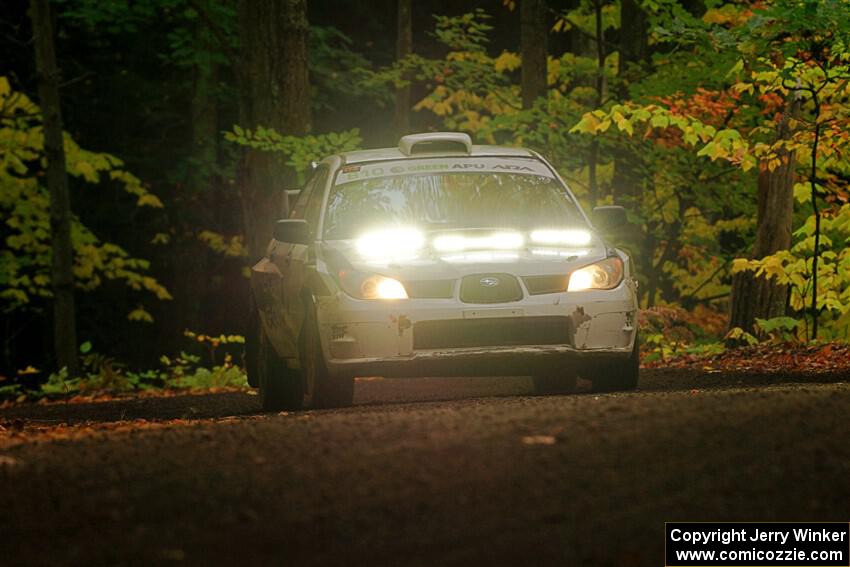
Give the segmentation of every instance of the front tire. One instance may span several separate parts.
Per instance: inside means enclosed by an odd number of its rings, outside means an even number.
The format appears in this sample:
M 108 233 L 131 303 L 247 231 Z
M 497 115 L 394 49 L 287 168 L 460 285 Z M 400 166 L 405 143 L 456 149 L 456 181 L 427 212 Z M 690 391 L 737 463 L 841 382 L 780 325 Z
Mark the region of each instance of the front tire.
M 635 337 L 634 345 L 631 355 L 626 359 L 612 360 L 596 365 L 590 377 L 593 391 L 598 393 L 636 390 L 639 379 L 639 345 L 637 337 Z
M 315 408 L 335 408 L 352 406 L 354 393 L 354 376 L 336 376 L 329 373 L 322 353 L 321 342 L 315 311 L 312 306 L 308 311 L 301 337 L 301 354 L 300 363 L 304 381 L 311 393 L 311 406 Z
M 256 370 L 261 406 L 264 411 L 297 410 L 303 408 L 304 396 L 303 383 L 299 372 L 288 367 L 287 362 L 278 356 L 261 327 L 258 333 L 257 361 Z
M 253 296 L 252 298 L 248 324 L 245 336 L 245 344 L 244 349 L 243 362 L 246 372 L 248 385 L 254 388 L 259 387 L 259 372 L 258 365 L 260 336 L 261 332 L 261 324 L 259 320 L 259 315 L 254 305 Z

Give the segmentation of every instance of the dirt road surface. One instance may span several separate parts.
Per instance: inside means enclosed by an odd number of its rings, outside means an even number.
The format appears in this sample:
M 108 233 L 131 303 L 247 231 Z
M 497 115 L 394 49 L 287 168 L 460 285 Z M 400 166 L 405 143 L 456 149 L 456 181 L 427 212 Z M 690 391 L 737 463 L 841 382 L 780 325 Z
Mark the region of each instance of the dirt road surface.
M 341 410 L 259 415 L 257 397 L 242 393 L 9 408 L 0 412 L 5 435 L 0 444 L 0 565 L 474 565 L 662 565 L 664 521 L 850 520 L 850 375 L 734 375 L 675 370 L 650 370 L 644 372 L 639 392 L 534 397 L 527 378 L 424 379 L 358 381 L 355 407 Z M 66 438 L 40 433 L 60 426 L 73 433 Z

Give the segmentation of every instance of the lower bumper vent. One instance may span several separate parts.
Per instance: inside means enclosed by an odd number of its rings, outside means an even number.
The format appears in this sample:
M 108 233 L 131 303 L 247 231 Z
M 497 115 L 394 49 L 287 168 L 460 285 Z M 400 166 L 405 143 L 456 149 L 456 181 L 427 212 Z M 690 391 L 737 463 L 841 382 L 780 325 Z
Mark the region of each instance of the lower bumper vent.
M 415 324 L 413 330 L 414 349 L 464 348 L 479 347 L 574 344 L 572 320 L 568 317 L 556 316 L 532 317 L 465 319 L 438 321 L 423 321 Z

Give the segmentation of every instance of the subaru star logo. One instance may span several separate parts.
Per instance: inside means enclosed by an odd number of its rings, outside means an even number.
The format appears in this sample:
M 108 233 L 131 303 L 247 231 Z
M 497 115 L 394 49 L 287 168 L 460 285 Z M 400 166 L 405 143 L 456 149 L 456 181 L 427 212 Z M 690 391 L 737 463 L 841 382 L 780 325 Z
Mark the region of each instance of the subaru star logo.
M 480 285 L 487 287 L 494 287 L 500 284 L 500 279 L 493 277 L 486 277 L 479 280 Z

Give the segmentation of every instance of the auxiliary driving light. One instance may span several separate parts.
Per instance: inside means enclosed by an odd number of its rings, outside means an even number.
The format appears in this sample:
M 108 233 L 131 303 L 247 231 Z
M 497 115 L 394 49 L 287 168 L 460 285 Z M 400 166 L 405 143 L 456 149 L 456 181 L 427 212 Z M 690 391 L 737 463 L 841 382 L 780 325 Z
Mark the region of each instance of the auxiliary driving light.
M 404 227 L 371 231 L 356 239 L 356 248 L 361 257 L 373 260 L 384 260 L 388 261 L 410 259 L 416 258 L 424 244 L 425 240 L 424 234 L 416 228 Z
M 446 235 L 440 236 L 434 239 L 433 244 L 434 249 L 441 252 L 456 252 L 473 249 L 484 250 L 512 250 L 522 248 L 525 243 L 523 235 L 517 232 L 499 232 L 484 236 L 474 236 Z

